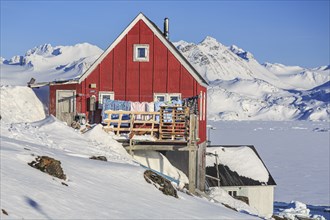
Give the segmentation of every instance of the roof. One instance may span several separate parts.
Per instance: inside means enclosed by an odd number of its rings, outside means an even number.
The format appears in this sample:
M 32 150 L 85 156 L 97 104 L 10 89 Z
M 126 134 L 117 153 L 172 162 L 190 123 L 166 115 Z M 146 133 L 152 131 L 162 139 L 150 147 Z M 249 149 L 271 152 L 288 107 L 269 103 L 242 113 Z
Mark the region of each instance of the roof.
M 142 13 L 139 13 L 133 20 L 124 30 L 113 42 L 100 56 L 90 67 L 84 74 L 82 74 L 78 81 L 80 83 L 90 75 L 94 70 L 101 62 L 116 46 L 126 35 L 135 25 L 135 24 L 141 20 L 145 22 L 145 23 L 153 32 L 159 39 L 167 48 L 179 61 L 187 70 L 194 78 L 198 83 L 206 87 L 208 86 L 208 84 L 206 80 L 200 75 L 190 63 L 176 48 L 163 34 L 159 28 L 150 20 Z
M 215 151 L 218 156 L 217 158 L 218 162 L 218 166 L 220 181 L 220 186 L 253 186 L 270 185 L 275 186 L 276 184 L 272 176 L 259 155 L 256 150 L 254 146 L 250 145 L 246 146 L 238 145 L 240 146 L 216 145 L 212 145 L 207 148 L 207 156 L 206 175 L 213 176 L 211 177 L 217 178 L 217 168 L 215 162 Z M 210 186 L 218 186 L 218 180 L 211 178 L 206 178 Z M 225 156 L 226 152 L 230 152 Z

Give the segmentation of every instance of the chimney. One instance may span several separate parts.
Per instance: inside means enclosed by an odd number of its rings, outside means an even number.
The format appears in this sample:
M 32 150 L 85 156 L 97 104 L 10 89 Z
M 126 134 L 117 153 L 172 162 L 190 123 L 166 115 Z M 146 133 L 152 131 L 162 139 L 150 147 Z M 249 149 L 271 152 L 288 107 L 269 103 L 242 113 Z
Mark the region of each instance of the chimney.
M 170 19 L 166 18 L 164 20 L 164 33 L 163 33 L 166 39 L 169 39 L 169 20 Z

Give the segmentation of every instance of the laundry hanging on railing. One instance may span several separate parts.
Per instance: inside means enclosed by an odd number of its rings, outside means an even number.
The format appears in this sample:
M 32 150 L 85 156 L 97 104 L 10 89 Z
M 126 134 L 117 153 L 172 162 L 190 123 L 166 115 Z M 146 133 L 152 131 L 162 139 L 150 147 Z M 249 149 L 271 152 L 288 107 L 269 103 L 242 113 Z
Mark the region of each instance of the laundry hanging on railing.
M 103 102 L 102 110 L 101 117 L 102 115 L 102 120 L 106 119 L 109 116 L 104 112 L 107 110 L 113 110 L 117 111 L 120 110 L 127 111 L 131 111 L 131 102 L 129 101 L 114 100 L 108 99 L 104 99 Z M 116 117 L 114 114 L 113 117 Z M 116 118 L 111 118 L 114 119 Z
M 108 115 L 104 113 L 107 110 L 112 110 L 117 111 L 121 110 L 126 111 L 147 112 L 154 112 L 160 111 L 160 107 L 163 106 L 181 106 L 185 103 L 192 106 L 196 105 L 196 112 L 197 110 L 197 102 L 198 96 L 196 96 L 197 98 L 195 103 L 194 100 L 195 97 L 188 99 L 185 99 L 189 101 L 183 102 L 182 100 L 174 100 L 166 102 L 136 102 L 126 101 L 116 100 L 106 99 L 108 98 L 103 99 L 102 110 L 101 117 L 102 115 L 102 121 L 108 117 Z M 128 115 L 123 115 L 123 120 L 127 120 Z M 119 118 L 118 117 L 118 115 L 112 115 L 112 119 L 116 119 L 115 117 Z M 159 121 L 159 116 L 156 116 L 156 120 Z M 137 118 L 138 120 L 142 119 L 141 116 L 136 116 L 141 118 Z M 148 118 L 143 118 L 144 120 L 148 120 Z

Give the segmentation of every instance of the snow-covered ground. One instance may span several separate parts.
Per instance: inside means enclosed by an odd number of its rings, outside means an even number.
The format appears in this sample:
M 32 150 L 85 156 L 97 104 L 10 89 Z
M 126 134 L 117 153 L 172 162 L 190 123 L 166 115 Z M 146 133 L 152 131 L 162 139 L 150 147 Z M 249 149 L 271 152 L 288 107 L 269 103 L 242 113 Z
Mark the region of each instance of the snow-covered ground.
M 253 217 L 231 211 L 216 203 L 212 204 L 205 200 L 179 193 L 180 200 L 164 196 L 143 179 L 143 169 L 133 160 L 119 144 L 97 127 L 83 135 L 66 126 L 52 117 L 45 118 L 44 108 L 29 89 L 20 87 L 1 86 L 1 208 L 8 212 L 9 216 L 1 215 L 1 218 L 49 218 L 53 219 L 74 218 L 150 218 L 199 218 L 244 219 Z M 212 144 L 245 145 L 254 145 L 277 183 L 275 194 L 275 211 L 290 215 L 296 212 L 303 214 L 309 213 L 322 215 L 330 220 L 329 212 L 323 212 L 324 208 L 329 209 L 329 146 L 330 132 L 329 125 L 330 105 L 329 66 L 306 69 L 299 67 L 268 63 L 261 65 L 254 59 L 253 55 L 235 46 L 227 47 L 209 36 L 198 45 L 182 41 L 175 44 L 193 65 L 211 84 L 208 90 L 208 119 L 239 120 L 237 121 L 208 121 L 218 130 L 211 130 Z M 31 49 L 23 56 L 16 56 L 10 59 L 1 59 L 0 68 L 0 85 L 25 85 L 33 77 L 39 82 L 76 78 L 84 72 L 103 51 L 98 47 L 85 43 L 72 46 L 52 46 L 47 44 Z M 28 166 L 37 155 L 47 155 L 60 160 L 68 177 L 67 186 L 62 185 L 60 181 Z M 47 89 L 38 89 L 37 94 L 44 104 L 47 103 Z M 89 160 L 91 155 L 103 155 L 108 158 L 108 162 Z M 236 204 L 223 196 L 221 190 L 213 190 L 213 198 L 220 197 L 229 203 Z M 183 176 L 169 165 L 167 174 Z M 240 204 L 237 209 L 245 211 L 249 209 Z M 311 121 L 286 121 L 288 120 L 313 120 Z
M 151 184 L 147 183 L 143 176 L 144 169 L 129 156 L 120 144 L 98 126 L 83 134 L 69 127 L 52 116 L 46 116 L 38 111 L 43 108 L 35 96 L 31 96 L 31 89 L 24 87 L 1 87 L 1 93 L 20 93 L 15 95 L 16 101 L 11 103 L 10 109 L 3 104 L 11 101 L 12 96 L 1 96 L 1 146 L 0 150 L 1 156 L 1 219 L 165 219 L 253 219 L 253 216 L 239 213 L 229 209 L 218 203 L 213 203 L 201 198 L 192 196 L 179 192 L 179 199 L 164 195 Z M 31 167 L 27 163 L 32 161 L 38 156 L 49 156 L 61 161 L 61 165 L 68 179 L 64 180 L 58 179 Z M 108 160 L 107 162 L 88 159 L 92 156 L 105 156 Z M 19 107 L 23 102 L 26 110 Z M 33 122 L 37 117 L 39 121 Z M 165 167 L 169 171 L 171 168 Z
M 282 207 L 291 203 L 291 201 L 298 201 L 308 205 L 312 213 L 315 209 L 317 214 L 321 208 L 323 215 L 330 219 L 329 212 L 323 212 L 324 207 L 330 207 L 330 189 L 329 162 L 330 134 L 330 122 L 295 121 L 286 121 L 282 122 L 268 121 L 209 121 L 209 124 L 217 128 L 214 130 L 210 130 L 211 145 L 254 145 L 276 182 L 277 186 L 275 189 L 275 205 Z

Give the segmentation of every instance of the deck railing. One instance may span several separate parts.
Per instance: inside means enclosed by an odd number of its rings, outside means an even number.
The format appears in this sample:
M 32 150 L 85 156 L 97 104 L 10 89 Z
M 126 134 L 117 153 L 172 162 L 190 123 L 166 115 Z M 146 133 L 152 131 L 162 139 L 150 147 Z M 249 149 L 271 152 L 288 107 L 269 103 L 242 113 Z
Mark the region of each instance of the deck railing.
M 105 125 L 104 130 L 113 132 L 117 135 L 123 132 L 129 133 L 140 134 L 149 134 L 153 136 L 156 135 L 159 140 L 179 140 L 185 139 L 186 141 L 189 136 L 189 108 L 182 106 L 160 106 L 160 112 L 148 112 L 126 111 L 120 111 L 106 110 L 105 113 L 108 117 L 104 121 Z
M 103 121 L 107 124 L 103 128 L 107 131 L 111 131 L 118 135 L 122 132 L 137 132 L 142 134 L 148 133 L 152 135 L 158 131 L 158 127 L 159 123 L 157 120 L 157 115 L 159 118 L 160 112 L 147 112 L 125 111 L 120 111 L 106 110 L 105 113 L 109 116 Z

